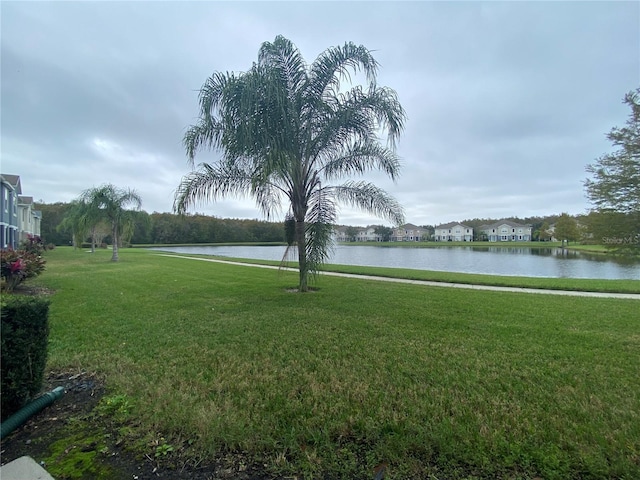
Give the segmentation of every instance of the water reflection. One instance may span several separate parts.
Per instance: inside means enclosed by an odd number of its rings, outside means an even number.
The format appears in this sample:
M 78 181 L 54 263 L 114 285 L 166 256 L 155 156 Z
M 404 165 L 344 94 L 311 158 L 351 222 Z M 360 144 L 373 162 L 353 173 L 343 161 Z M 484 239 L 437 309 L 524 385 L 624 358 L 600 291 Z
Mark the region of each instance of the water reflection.
M 640 279 L 640 260 L 616 256 L 591 254 L 558 248 L 538 248 L 511 246 L 492 246 L 417 248 L 396 248 L 386 245 L 340 245 L 335 248 L 329 263 L 351 265 L 403 268 L 469 273 L 515 276 L 528 276 L 578 278 L 623 279 Z M 166 247 L 155 249 L 180 253 L 195 253 L 230 257 L 272 260 L 281 260 L 286 248 L 279 246 L 215 246 L 209 247 L 191 246 L 189 247 Z

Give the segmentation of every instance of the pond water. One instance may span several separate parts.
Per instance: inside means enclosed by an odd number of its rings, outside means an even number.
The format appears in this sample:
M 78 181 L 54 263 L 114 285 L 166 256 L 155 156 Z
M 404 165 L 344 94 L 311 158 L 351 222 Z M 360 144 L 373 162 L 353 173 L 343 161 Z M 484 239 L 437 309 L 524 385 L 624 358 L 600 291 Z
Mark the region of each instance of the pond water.
M 488 246 L 413 248 L 371 245 L 339 245 L 334 248 L 333 253 L 328 263 L 348 265 L 371 266 L 499 275 L 516 276 L 609 279 L 631 279 L 640 280 L 640 260 L 603 255 L 597 255 L 557 248 L 536 248 L 512 246 Z M 177 253 L 200 254 L 230 257 L 281 261 L 286 248 L 282 246 L 188 246 L 186 247 L 165 247 L 152 249 Z

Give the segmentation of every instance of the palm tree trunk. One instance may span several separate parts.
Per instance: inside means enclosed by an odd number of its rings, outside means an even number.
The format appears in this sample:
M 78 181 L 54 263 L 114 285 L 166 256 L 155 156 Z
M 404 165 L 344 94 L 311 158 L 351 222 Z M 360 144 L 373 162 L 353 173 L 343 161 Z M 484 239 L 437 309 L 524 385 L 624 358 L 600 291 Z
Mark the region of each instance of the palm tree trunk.
M 295 229 L 295 234 L 298 252 L 299 270 L 299 291 L 304 292 L 308 291 L 307 279 L 308 273 L 306 254 L 306 245 L 305 224 L 304 220 L 296 220 Z
M 118 250 L 118 231 L 117 224 L 113 224 L 112 235 L 112 250 L 113 252 L 111 261 L 115 262 L 119 261 Z

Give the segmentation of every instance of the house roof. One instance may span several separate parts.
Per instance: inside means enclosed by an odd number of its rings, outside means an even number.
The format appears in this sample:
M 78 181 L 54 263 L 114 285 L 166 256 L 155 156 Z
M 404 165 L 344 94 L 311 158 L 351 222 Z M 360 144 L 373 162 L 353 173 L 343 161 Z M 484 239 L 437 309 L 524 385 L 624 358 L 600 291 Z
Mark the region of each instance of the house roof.
M 19 175 L 5 174 L 1 174 L 2 179 L 8 183 L 13 187 L 17 194 L 21 194 L 22 192 L 20 179 Z
M 420 230 L 424 230 L 422 228 L 410 223 L 406 223 L 406 224 L 399 226 L 398 229 L 411 229 L 416 230 L 416 229 Z
M 439 229 L 447 229 L 456 226 L 460 226 L 464 228 L 472 228 L 472 227 L 465 225 L 459 222 L 450 222 L 448 223 L 439 225 L 434 228 Z
M 519 224 L 519 223 L 507 220 L 502 220 L 492 224 L 480 226 L 480 230 L 486 230 L 498 228 L 504 225 L 506 225 L 513 228 L 531 228 L 531 225 Z
M 19 194 L 18 199 L 18 203 L 21 204 L 30 205 L 34 203 L 33 198 L 32 196 L 20 196 Z

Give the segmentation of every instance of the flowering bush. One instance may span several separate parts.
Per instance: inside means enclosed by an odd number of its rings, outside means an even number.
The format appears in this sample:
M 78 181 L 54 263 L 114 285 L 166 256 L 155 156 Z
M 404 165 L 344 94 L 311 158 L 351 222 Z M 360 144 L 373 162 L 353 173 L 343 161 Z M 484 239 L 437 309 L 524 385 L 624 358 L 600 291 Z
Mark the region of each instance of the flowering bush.
M 27 239 L 21 242 L 20 249 L 31 253 L 35 253 L 41 255 L 47 248 L 44 243 L 40 236 L 28 234 Z
M 24 250 L 16 250 L 8 249 L 0 252 L 0 272 L 3 282 L 3 288 L 8 292 L 12 292 L 16 286 L 26 279 L 37 276 L 45 270 L 45 260 L 37 253 Z

